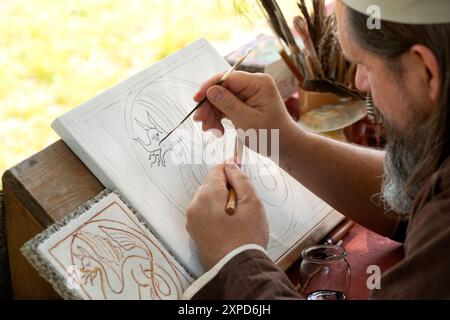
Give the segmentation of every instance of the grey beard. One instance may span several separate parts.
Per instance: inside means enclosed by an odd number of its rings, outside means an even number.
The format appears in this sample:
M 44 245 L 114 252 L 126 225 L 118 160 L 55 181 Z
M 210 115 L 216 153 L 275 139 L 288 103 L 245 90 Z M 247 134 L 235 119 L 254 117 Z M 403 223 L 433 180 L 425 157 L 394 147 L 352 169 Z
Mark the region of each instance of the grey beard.
M 425 125 L 420 125 L 414 128 L 415 131 L 413 135 L 408 137 L 396 132 L 390 125 L 385 123 L 388 130 L 388 146 L 387 144 L 384 165 L 384 174 L 381 194 L 387 211 L 392 211 L 400 217 L 407 218 L 410 214 L 417 194 L 423 183 L 407 188 L 408 181 L 414 171 L 415 171 L 424 150 L 423 146 L 420 142 L 420 137 L 424 137 L 426 133 Z

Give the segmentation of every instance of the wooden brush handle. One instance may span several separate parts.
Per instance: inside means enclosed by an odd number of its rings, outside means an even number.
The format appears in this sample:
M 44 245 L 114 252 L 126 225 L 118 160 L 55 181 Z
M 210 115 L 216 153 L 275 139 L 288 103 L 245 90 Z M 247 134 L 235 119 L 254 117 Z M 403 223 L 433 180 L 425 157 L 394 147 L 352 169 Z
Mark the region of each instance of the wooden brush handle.
M 296 67 L 294 63 L 284 49 L 281 49 L 279 52 L 280 55 L 283 60 L 287 66 L 299 82 L 301 86 L 302 85 L 304 81 L 304 77 L 303 76 L 299 71 L 297 67 Z
M 229 184 L 228 186 L 229 192 L 227 202 L 225 208 L 226 213 L 232 216 L 235 212 L 237 204 L 237 196 L 235 191 Z M 235 138 L 234 153 L 234 160 L 240 169 L 241 165 L 243 156 L 244 146 L 245 146 L 243 141 L 239 138 L 238 134 L 237 133 Z
M 237 202 L 237 197 L 236 193 L 233 188 L 230 187 L 227 201 L 226 205 L 225 210 L 228 215 L 232 215 L 235 213 Z

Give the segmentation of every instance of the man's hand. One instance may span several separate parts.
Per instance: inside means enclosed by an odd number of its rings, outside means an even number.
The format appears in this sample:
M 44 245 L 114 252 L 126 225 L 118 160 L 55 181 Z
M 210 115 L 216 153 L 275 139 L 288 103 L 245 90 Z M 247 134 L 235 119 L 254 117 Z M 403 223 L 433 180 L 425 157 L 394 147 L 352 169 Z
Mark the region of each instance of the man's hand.
M 290 133 L 295 125 L 286 109 L 283 101 L 273 79 L 269 76 L 265 74 L 255 74 L 238 71 L 234 71 L 220 86 L 214 84 L 221 78 L 222 74 L 217 74 L 202 85 L 200 89 L 194 96 L 195 101 L 201 101 L 206 95 L 207 99 L 197 111 L 194 115 L 194 120 L 201 121 L 203 130 L 218 130 L 223 134 L 225 129 L 221 123 L 222 118 L 227 117 L 232 121 L 236 128 L 245 130 L 252 129 L 279 129 L 281 142 L 289 140 Z
M 248 176 L 242 173 L 236 163 L 216 166 L 207 176 L 187 209 L 187 230 L 197 246 L 201 258 L 206 269 L 210 269 L 228 253 L 234 249 L 246 244 L 256 244 L 266 248 L 268 240 L 268 226 L 264 208 L 260 200 L 257 196 Z M 235 190 L 237 197 L 237 205 L 235 213 L 231 215 L 226 214 L 225 209 L 228 193 L 227 182 Z

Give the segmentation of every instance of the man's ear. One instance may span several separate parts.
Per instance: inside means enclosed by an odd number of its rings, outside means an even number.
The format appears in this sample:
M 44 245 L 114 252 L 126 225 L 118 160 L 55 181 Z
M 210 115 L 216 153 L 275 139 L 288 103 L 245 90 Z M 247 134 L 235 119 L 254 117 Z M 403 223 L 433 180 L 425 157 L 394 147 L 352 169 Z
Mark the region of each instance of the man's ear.
M 426 89 L 428 93 L 430 99 L 435 106 L 439 97 L 440 91 L 440 69 L 439 64 L 436 57 L 431 50 L 427 47 L 423 45 L 415 44 L 410 49 L 410 53 L 414 56 L 419 68 L 423 68 L 423 72 L 421 74 L 424 78 L 423 80 L 426 86 L 424 89 Z

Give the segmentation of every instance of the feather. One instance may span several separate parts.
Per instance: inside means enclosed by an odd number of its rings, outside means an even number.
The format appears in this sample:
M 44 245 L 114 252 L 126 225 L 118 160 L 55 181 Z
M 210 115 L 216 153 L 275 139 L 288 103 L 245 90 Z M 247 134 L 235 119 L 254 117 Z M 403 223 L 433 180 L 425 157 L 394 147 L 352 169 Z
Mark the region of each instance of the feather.
M 325 29 L 324 23 L 326 18 L 325 11 L 325 5 L 323 0 L 313 0 L 313 22 L 314 30 L 316 38 L 315 41 L 316 46 L 315 48 L 317 52 L 318 50 L 318 45 L 319 41 L 323 38 L 323 36 Z
M 297 45 L 295 39 L 289 26 L 282 12 L 281 8 L 277 4 L 276 0 L 259 0 L 259 4 L 271 27 L 277 37 L 283 41 L 285 45 L 289 48 L 291 55 L 288 60 L 293 63 L 295 67 L 298 71 L 304 70 L 304 66 L 301 65 L 300 50 Z M 283 44 L 280 44 L 284 53 L 285 51 Z M 297 71 L 296 75 L 297 79 L 299 75 Z M 304 77 L 301 75 L 300 79 Z M 282 58 L 286 59 L 286 56 Z
M 309 33 L 307 29 L 307 24 L 302 17 L 298 16 L 294 18 L 294 25 L 302 40 L 304 44 L 307 55 L 310 61 L 307 61 L 308 70 L 313 73 L 313 78 L 315 78 L 317 74 L 324 78 L 324 74 L 322 66 L 320 62 L 316 51 Z M 308 64 L 312 64 L 312 71 L 310 66 Z
M 313 43 L 315 42 L 317 38 L 314 28 L 313 22 L 307 7 L 305 0 L 301 0 L 298 2 L 298 6 L 306 22 L 309 34 Z
M 275 0 L 260 0 L 261 3 L 266 13 L 270 20 L 270 24 L 277 35 L 279 37 L 284 41 L 286 45 L 290 46 L 295 45 L 295 40 L 289 27 L 285 19 L 281 10 Z
M 326 85 L 317 86 L 316 90 L 330 88 L 341 93 L 346 91 L 343 86 L 352 87 L 356 66 L 346 61 L 336 36 L 336 22 L 334 14 L 328 16 L 326 12 L 325 0 L 297 0 L 297 5 L 302 15 L 295 17 L 293 23 L 304 44 L 305 49 L 299 50 L 294 37 L 276 0 L 257 0 L 258 4 L 272 29 L 280 41 L 285 61 L 288 57 L 287 52 L 288 47 L 290 52 L 289 56 L 300 72 L 308 80 L 316 80 L 315 84 L 327 82 Z M 354 98 L 358 95 L 354 93 Z M 310 87 L 314 90 L 313 86 Z

